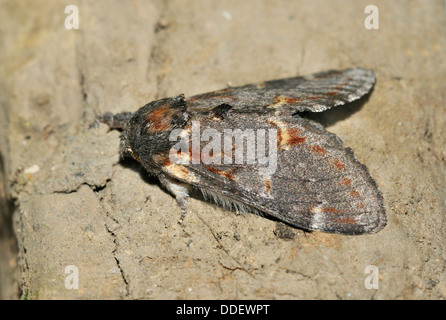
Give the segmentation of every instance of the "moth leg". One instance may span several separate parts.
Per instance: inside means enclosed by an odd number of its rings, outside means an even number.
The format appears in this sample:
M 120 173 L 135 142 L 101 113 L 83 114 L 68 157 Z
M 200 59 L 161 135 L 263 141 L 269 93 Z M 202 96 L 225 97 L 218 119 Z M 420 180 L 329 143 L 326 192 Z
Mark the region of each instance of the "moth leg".
M 159 175 L 159 179 L 161 183 L 170 193 L 174 195 L 177 203 L 181 210 L 181 216 L 178 222 L 180 224 L 182 224 L 185 217 L 188 204 L 189 192 L 189 186 L 186 184 L 177 181 L 165 175 Z

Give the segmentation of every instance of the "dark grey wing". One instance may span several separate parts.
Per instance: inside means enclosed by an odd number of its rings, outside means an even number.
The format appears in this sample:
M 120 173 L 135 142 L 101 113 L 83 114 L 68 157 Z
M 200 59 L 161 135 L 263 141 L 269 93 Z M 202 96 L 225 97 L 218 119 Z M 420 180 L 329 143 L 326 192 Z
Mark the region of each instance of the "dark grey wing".
M 194 120 L 200 124 L 201 140 L 200 152 L 194 155 L 193 149 L 180 156 L 184 163 L 177 164 L 167 161 L 161 169 L 165 174 L 194 186 L 224 204 L 233 203 L 241 207 L 245 206 L 270 215 L 287 223 L 304 229 L 346 234 L 374 233 L 383 228 L 386 223 L 386 219 L 382 196 L 377 186 L 365 167 L 356 158 L 350 149 L 343 148 L 341 139 L 308 121 L 299 117 L 284 116 L 256 115 L 228 110 L 222 116 L 219 107 L 216 111 L 220 116 L 213 116 L 213 112 Z M 248 141 L 243 147 L 245 156 L 244 162 L 240 163 L 235 158 L 235 154 L 240 146 L 234 138 L 226 147 L 224 136 L 231 129 L 239 129 L 238 136 L 244 135 Z M 248 154 L 255 151 L 248 148 L 256 146 L 256 160 L 251 165 L 248 161 Z M 212 150 L 206 149 L 209 145 L 202 141 L 219 141 Z M 261 164 L 259 150 L 269 159 Z M 193 133 L 193 127 L 184 129 L 184 134 Z M 263 148 L 259 134 L 265 133 Z M 231 163 L 225 162 L 225 158 L 232 159 Z M 200 142 L 199 136 L 195 142 Z
M 186 99 L 188 110 L 197 112 L 211 109 L 222 104 L 228 104 L 234 108 L 248 112 L 253 111 L 274 111 L 280 109 L 289 109 L 299 112 L 307 111 L 314 112 L 320 112 L 359 99 L 371 90 L 375 82 L 375 77 L 372 71 L 360 68 L 335 71 L 328 71 L 305 76 L 282 79 L 235 87 L 193 96 Z

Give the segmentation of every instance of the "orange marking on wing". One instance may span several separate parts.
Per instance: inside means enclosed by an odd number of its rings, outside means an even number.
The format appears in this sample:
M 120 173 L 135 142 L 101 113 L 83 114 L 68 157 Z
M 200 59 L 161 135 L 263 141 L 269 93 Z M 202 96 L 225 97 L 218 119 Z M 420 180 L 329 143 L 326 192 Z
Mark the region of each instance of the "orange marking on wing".
M 316 145 L 311 145 L 310 148 L 311 151 L 321 154 L 327 154 L 327 150 L 324 148 L 320 146 Z
M 352 196 L 359 197 L 360 195 L 360 193 L 359 192 L 355 190 L 356 191 L 351 191 L 350 194 Z
M 197 153 L 198 152 L 193 152 L 192 148 L 189 148 L 189 158 L 191 162 L 195 164 L 196 163 L 200 162 L 201 160 L 201 151 Z
M 339 94 L 339 92 L 338 92 L 332 91 L 334 92 L 327 92 L 328 97 L 329 96 L 333 96 Z
M 212 159 L 223 159 L 225 156 L 225 154 L 221 152 L 215 153 L 214 155 L 213 151 L 211 154 L 207 154 L 203 153 L 201 156 L 201 160 L 206 163 L 207 160 Z M 210 163 L 209 161 L 208 163 Z
M 166 172 L 178 179 L 183 180 L 189 182 L 197 182 L 199 179 L 185 167 L 181 165 L 171 163 L 163 166 Z
M 265 193 L 269 195 L 271 190 L 271 179 L 267 179 L 264 181 L 265 185 Z
M 279 95 L 274 97 L 274 103 L 273 103 L 267 106 L 272 107 L 277 107 L 282 106 L 287 104 L 291 104 L 300 102 L 304 101 L 302 99 L 293 97 L 287 97 Z
M 233 169 L 231 169 L 227 171 L 218 170 L 218 169 L 211 167 L 207 166 L 206 169 L 207 170 L 214 173 L 222 176 L 227 178 L 231 180 L 235 180 L 235 176 L 232 173 Z
M 325 97 L 323 96 L 311 96 L 309 97 L 304 98 L 307 100 L 312 100 L 321 99 Z
M 171 121 L 175 112 L 169 105 L 166 104 L 149 113 L 146 116 L 146 120 L 150 122 L 149 131 L 167 131 L 172 129 Z
M 130 150 L 130 155 L 136 160 L 141 163 L 141 159 L 140 158 L 137 154 L 132 151 L 134 150 Z
M 287 103 L 291 103 L 289 104 L 293 103 L 302 102 L 302 99 L 298 98 L 290 97 L 285 97 L 283 100 Z
M 336 158 L 333 162 L 334 165 L 338 170 L 343 171 L 345 168 L 345 164 L 340 161 L 337 159 Z
M 299 136 L 299 135 L 301 132 L 301 130 L 297 128 L 291 128 L 287 130 L 288 136 L 289 136 L 287 141 L 286 142 L 287 144 L 292 145 L 298 145 L 303 143 L 306 141 L 306 137 Z
M 183 165 L 179 164 L 172 163 L 169 157 L 161 153 L 159 153 L 153 156 L 153 160 L 161 165 L 167 173 L 176 178 L 182 180 L 192 183 L 193 182 L 198 182 L 199 180 L 196 176 L 185 167 Z
M 185 162 L 191 162 L 190 151 L 189 153 L 183 152 L 180 150 L 175 150 L 173 147 L 171 150 L 171 153 L 178 158 L 178 160 Z
M 153 161 L 158 164 L 164 167 L 171 165 L 173 163 L 170 161 L 170 157 L 167 156 L 161 152 L 160 152 L 153 156 Z
M 282 122 L 278 121 L 269 121 L 267 122 L 274 126 L 278 128 L 278 137 L 277 144 L 280 150 L 287 150 L 291 146 L 296 146 L 302 144 L 306 141 L 306 137 L 303 137 L 299 135 L 302 131 L 298 128 L 288 128 L 286 124 Z
M 341 185 L 348 186 L 351 184 L 351 180 L 347 178 L 344 178 L 340 183 Z

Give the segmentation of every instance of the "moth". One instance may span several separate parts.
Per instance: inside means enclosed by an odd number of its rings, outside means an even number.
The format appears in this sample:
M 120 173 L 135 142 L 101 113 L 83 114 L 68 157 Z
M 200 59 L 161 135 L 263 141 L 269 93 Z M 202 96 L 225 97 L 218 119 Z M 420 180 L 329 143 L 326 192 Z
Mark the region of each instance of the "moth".
M 331 71 L 234 87 L 188 97 L 181 95 L 150 102 L 135 112 L 105 113 L 99 119 L 113 129 L 121 129 L 120 153 L 122 157 L 132 157 L 140 163 L 150 175 L 155 175 L 166 189 L 175 196 L 183 217 L 187 208 L 187 201 L 192 187 L 200 190 L 205 197 L 225 206 L 243 211 L 251 211 L 275 218 L 289 225 L 303 229 L 350 235 L 379 232 L 386 224 L 386 215 L 381 192 L 365 166 L 359 162 L 350 148 L 345 148 L 341 139 L 326 130 L 318 123 L 300 116 L 301 112 L 319 112 L 357 100 L 371 91 L 376 80 L 372 71 L 358 68 L 343 70 Z

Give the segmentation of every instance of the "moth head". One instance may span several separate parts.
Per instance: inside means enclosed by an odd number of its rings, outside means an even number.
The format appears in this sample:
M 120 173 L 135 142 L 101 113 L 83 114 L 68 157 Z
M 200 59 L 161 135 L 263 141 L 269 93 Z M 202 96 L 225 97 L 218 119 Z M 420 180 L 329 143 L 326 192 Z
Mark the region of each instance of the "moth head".
M 151 102 L 138 110 L 123 127 L 120 146 L 121 157 L 132 157 L 144 165 L 149 165 L 153 156 L 160 153 L 165 154 L 170 148 L 173 143 L 168 139 L 172 130 L 183 127 L 187 122 L 189 117 L 186 110 L 186 106 L 183 95 L 175 97 L 163 99 Z

